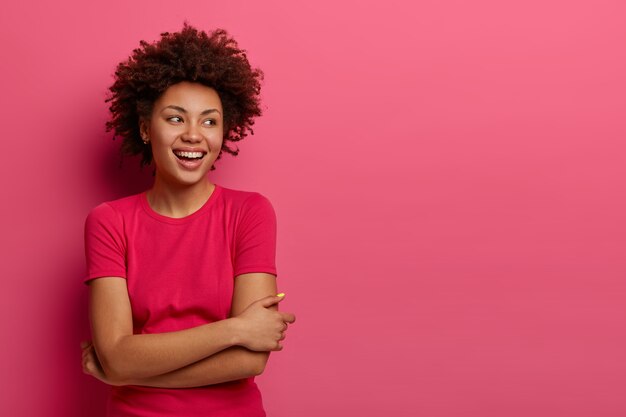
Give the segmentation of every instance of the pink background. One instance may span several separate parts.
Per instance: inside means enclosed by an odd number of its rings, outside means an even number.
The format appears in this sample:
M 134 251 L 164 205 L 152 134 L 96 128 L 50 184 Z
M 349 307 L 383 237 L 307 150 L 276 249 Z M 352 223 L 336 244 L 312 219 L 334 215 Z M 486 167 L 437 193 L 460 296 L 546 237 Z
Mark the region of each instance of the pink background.
M 259 378 L 269 416 L 499 416 L 626 416 L 626 220 L 626 142 L 626 7 L 623 1 L 484 0 L 259 2 L 245 1 L 125 1 L 89 2 L 63 0 L 54 2 L 18 1 L 3 5 L 0 23 L 3 56 L 1 81 L 3 142 L 2 183 L 2 336 L 0 414 L 8 416 L 102 417 L 105 386 L 81 373 L 79 341 L 88 336 L 87 288 L 80 282 L 84 271 L 82 228 L 87 211 L 98 203 L 142 190 L 151 178 L 130 159 L 119 170 L 118 145 L 103 128 L 108 112 L 103 100 L 116 63 L 127 56 L 140 39 L 155 40 L 161 31 L 181 29 L 183 20 L 206 30 L 221 26 L 232 33 L 266 75 L 263 91 L 266 114 L 256 125 L 256 135 L 242 142 L 240 157 L 225 156 L 211 179 L 224 186 L 262 192 L 273 201 L 279 220 L 278 264 L 280 289 L 288 294 L 283 308 L 297 312 L 298 322 L 290 329 L 285 351 L 273 355 L 268 371 Z

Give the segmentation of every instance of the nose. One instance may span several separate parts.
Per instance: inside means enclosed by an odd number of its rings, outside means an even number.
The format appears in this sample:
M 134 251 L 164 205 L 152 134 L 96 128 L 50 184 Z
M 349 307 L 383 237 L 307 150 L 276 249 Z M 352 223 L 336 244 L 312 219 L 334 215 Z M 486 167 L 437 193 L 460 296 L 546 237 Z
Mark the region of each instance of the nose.
M 201 142 L 202 138 L 199 127 L 194 124 L 191 123 L 186 125 L 187 128 L 181 137 L 183 141 L 194 143 Z

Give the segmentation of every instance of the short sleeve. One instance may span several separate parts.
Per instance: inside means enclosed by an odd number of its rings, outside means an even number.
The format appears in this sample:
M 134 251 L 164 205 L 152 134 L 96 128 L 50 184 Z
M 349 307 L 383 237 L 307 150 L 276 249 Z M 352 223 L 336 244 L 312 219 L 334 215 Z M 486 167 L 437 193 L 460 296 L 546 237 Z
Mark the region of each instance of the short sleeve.
M 262 272 L 277 275 L 275 262 L 277 229 L 275 212 L 269 200 L 259 193 L 255 193 L 246 199 L 242 204 L 236 229 L 235 242 L 234 277 L 245 273 Z
M 92 210 L 86 218 L 84 233 L 87 274 L 83 282 L 87 285 L 89 280 L 96 278 L 109 276 L 126 278 L 126 248 L 123 230 L 122 221 L 117 212 L 108 203 L 103 203 Z

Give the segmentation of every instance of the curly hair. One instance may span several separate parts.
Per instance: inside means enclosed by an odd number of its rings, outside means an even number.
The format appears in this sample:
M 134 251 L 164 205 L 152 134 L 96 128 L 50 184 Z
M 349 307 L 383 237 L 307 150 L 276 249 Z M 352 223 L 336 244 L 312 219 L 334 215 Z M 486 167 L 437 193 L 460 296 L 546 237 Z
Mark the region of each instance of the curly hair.
M 244 50 L 240 49 L 236 41 L 223 29 L 217 29 L 209 34 L 198 30 L 185 22 L 182 31 L 174 33 L 163 32 L 159 41 L 152 43 L 141 40 L 139 48 L 134 49 L 130 57 L 117 66 L 113 85 L 109 88 L 110 94 L 104 102 L 110 103 L 111 120 L 106 123 L 106 131 L 114 131 L 114 137 L 122 137 L 121 153 L 129 155 L 142 155 L 141 166 L 150 164 L 152 160 L 151 147 L 143 144 L 140 134 L 139 118 L 149 119 L 155 102 L 170 86 L 183 81 L 196 82 L 215 89 L 221 100 L 224 112 L 224 134 L 222 147 L 217 159 L 221 157 L 223 151 L 236 156 L 240 149 L 230 149 L 227 142 L 238 142 L 253 133 L 254 118 L 262 114 L 260 106 L 260 83 L 263 79 L 263 73 L 260 69 L 251 67 Z

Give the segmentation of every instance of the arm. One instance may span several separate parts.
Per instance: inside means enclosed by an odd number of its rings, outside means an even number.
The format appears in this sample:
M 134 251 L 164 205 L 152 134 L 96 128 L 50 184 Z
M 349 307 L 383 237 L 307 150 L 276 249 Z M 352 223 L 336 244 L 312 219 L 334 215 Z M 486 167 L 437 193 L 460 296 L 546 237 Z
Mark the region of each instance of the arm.
M 268 351 L 259 352 L 250 350 L 243 347 L 234 346 L 185 367 L 156 376 L 132 379 L 117 383 L 116 385 L 139 385 L 169 388 L 178 388 L 202 386 L 231 381 L 258 375 L 263 371 L 269 355 Z M 235 287 L 231 312 L 231 316 L 240 317 L 253 302 L 263 298 L 275 299 L 272 295 L 276 293 L 276 280 L 274 275 L 263 273 L 251 273 L 239 275 L 235 279 Z M 84 364 L 85 372 L 108 383 L 99 373 L 97 359 L 92 352 L 89 365 Z M 281 313 L 281 319 L 291 323 L 296 318 L 290 313 Z M 277 310 L 276 304 L 280 299 L 279 297 L 267 310 Z M 283 349 L 277 341 L 276 350 Z M 278 340 L 284 339 L 284 332 Z
M 179 331 L 156 334 L 133 334 L 132 313 L 125 279 L 113 277 L 94 279 L 90 284 L 90 317 L 95 350 L 105 373 L 111 380 L 117 381 L 152 376 L 168 372 L 183 367 L 236 344 L 237 338 L 234 322 L 226 320 Z
M 171 388 L 202 386 L 231 381 L 258 375 L 263 372 L 269 356 L 270 351 L 258 352 L 239 347 L 232 347 L 189 366 L 167 374 L 132 382 L 132 384 Z M 249 273 L 236 276 L 231 313 L 231 317 L 238 317 L 253 301 L 276 294 L 276 276 L 266 273 Z M 283 312 L 282 316 L 286 323 L 292 323 L 295 318 L 292 314 Z M 277 303 L 267 308 L 277 311 Z M 283 346 L 277 343 L 276 350 L 281 350 Z M 279 340 L 284 340 L 284 332 Z
M 242 345 L 257 351 L 276 350 L 280 348 L 276 327 L 283 324 L 282 316 L 268 316 L 269 312 L 260 302 L 254 303 L 240 317 L 228 319 L 180 331 L 155 334 L 132 335 L 132 314 L 125 280 L 120 278 L 95 279 L 91 284 L 90 308 L 95 351 L 102 365 L 102 369 L 108 380 L 115 384 L 125 384 L 178 370 L 232 346 Z M 259 299 L 268 305 L 275 304 L 279 300 Z M 239 368 L 237 375 L 242 372 Z
M 263 371 L 258 365 L 266 355 L 262 352 L 254 352 L 242 347 L 232 347 L 202 360 L 196 363 L 172 372 L 148 378 L 127 381 L 122 385 L 135 385 L 165 388 L 186 388 L 210 385 L 239 380 L 258 375 Z
M 112 380 L 106 376 L 96 355 L 93 346 L 88 342 L 83 342 L 83 372 L 94 377 L 107 384 L 116 386 L 127 385 L 136 385 L 166 388 L 183 388 L 196 387 L 232 381 L 258 375 L 263 369 L 255 369 L 259 361 L 253 356 L 265 354 L 261 352 L 254 352 L 242 347 L 231 347 L 202 360 L 181 369 L 157 376 L 132 380 L 120 381 Z

